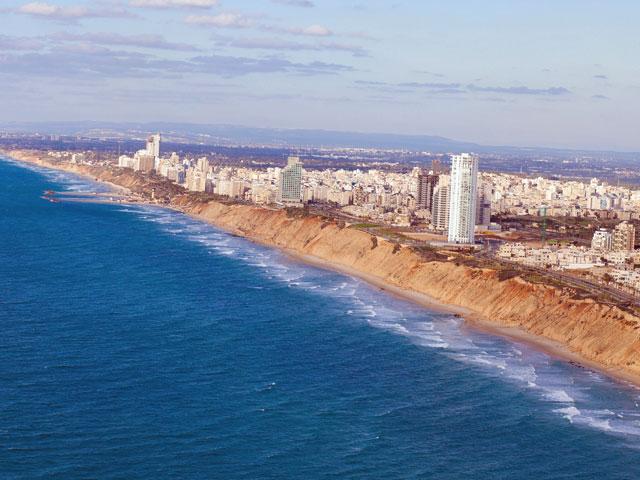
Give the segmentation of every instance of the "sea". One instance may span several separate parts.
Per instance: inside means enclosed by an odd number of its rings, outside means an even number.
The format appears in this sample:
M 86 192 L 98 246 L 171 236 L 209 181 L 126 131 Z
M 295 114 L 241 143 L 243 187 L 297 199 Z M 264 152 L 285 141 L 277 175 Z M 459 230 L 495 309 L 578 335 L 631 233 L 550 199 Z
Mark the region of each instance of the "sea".
M 497 479 L 640 479 L 640 389 L 548 355 L 529 346 L 470 329 L 452 314 L 430 311 L 372 287 L 358 279 L 297 262 L 278 251 L 239 238 L 165 208 L 46 201 L 43 191 L 108 191 L 106 186 L 69 174 L 24 165 L 0 158 L 0 479 Z

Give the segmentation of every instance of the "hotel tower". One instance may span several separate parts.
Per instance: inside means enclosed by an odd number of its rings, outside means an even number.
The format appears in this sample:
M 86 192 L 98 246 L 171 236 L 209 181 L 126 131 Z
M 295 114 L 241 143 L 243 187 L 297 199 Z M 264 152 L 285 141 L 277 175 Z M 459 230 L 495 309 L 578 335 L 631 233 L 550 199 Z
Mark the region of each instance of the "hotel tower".
M 464 153 L 452 156 L 452 160 L 450 184 L 448 239 L 449 243 L 468 244 L 473 244 L 475 239 L 475 232 L 477 196 L 478 156 Z

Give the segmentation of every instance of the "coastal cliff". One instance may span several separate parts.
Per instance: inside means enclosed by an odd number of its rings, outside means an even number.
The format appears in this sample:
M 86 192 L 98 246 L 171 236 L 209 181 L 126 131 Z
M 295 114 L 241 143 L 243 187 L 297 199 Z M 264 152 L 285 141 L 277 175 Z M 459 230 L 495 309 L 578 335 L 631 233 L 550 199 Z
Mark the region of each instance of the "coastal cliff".
M 517 329 L 562 345 L 569 351 L 588 363 L 640 384 L 640 317 L 631 310 L 595 299 L 581 297 L 569 288 L 527 280 L 520 275 L 502 275 L 498 269 L 477 267 L 452 259 L 430 259 L 414 248 L 389 241 L 366 232 L 323 217 L 241 204 L 231 204 L 202 199 L 183 193 L 172 196 L 169 206 L 224 229 L 264 244 L 274 246 L 303 257 L 310 257 L 384 285 L 424 295 L 440 303 L 464 308 L 490 325 Z M 148 183 L 138 175 L 120 170 L 49 162 L 36 155 L 22 152 L 9 152 L 14 158 L 89 176 L 137 191 L 148 189 Z

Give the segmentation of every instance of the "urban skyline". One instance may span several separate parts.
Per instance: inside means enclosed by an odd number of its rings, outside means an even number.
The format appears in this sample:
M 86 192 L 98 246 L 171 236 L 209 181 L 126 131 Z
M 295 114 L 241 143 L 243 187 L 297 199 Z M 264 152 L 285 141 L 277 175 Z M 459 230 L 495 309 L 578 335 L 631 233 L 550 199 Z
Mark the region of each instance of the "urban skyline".
M 303 168 L 303 160 L 298 156 L 290 155 L 285 166 L 258 168 L 226 164 L 224 156 L 216 155 L 194 157 L 161 151 L 159 134 L 151 134 L 145 147 L 132 155 L 99 155 L 97 163 L 95 152 L 48 151 L 47 157 L 80 168 L 105 169 L 118 177 L 129 169 L 142 185 L 156 184 L 127 199 L 131 202 L 170 205 L 175 195 L 193 196 L 198 201 L 252 206 L 273 212 L 285 210 L 287 216 L 319 216 L 387 238 L 423 248 L 468 253 L 512 267 L 535 269 L 549 281 L 575 282 L 592 292 L 604 288 L 619 301 L 626 302 L 640 294 L 640 277 L 636 266 L 640 261 L 640 250 L 636 250 L 636 230 L 640 221 L 640 190 L 636 187 L 614 185 L 602 180 L 568 180 L 478 171 L 479 156 L 466 153 L 449 155 L 450 161 L 441 156 L 432 160 L 431 169 L 416 167 L 408 173 L 375 169 Z M 124 198 L 114 198 L 114 203 L 121 203 Z M 46 194 L 50 201 L 60 201 Z M 403 247 L 397 242 L 394 251 Z

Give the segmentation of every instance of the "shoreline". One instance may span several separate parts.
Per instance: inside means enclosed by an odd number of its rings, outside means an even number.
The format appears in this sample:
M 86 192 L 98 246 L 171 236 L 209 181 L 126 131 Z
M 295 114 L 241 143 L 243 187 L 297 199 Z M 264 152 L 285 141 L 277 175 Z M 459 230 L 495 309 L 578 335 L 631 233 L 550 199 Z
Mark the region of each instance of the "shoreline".
M 566 344 L 530 332 L 522 327 L 500 325 L 470 308 L 441 301 L 425 293 L 391 284 L 379 277 L 352 267 L 311 255 L 299 252 L 287 247 L 266 242 L 239 229 L 234 230 L 209 220 L 203 215 L 191 212 L 186 208 L 172 204 L 164 205 L 147 202 L 139 202 L 138 205 L 147 205 L 179 212 L 191 218 L 214 226 L 230 234 L 236 235 L 258 244 L 279 250 L 292 259 L 301 263 L 347 275 L 361 280 L 373 287 L 387 293 L 411 302 L 433 312 L 452 314 L 462 317 L 466 328 L 505 339 L 510 342 L 525 344 L 553 358 L 601 373 L 614 380 L 632 388 L 640 388 L 640 375 L 625 371 L 618 367 L 611 367 L 587 358 L 579 353 L 572 351 Z M 45 162 L 37 158 L 21 159 L 6 153 L 9 158 L 21 163 L 34 164 L 43 168 L 71 173 L 95 182 L 107 185 L 115 191 L 131 193 L 130 189 L 96 177 L 90 174 L 78 171 L 74 168 L 65 168 Z
M 552 358 L 600 373 L 615 381 L 631 388 L 640 389 L 640 376 L 608 368 L 589 360 L 570 350 L 561 343 L 535 335 L 517 327 L 506 327 L 498 325 L 467 308 L 441 302 L 426 294 L 401 288 L 387 283 L 375 277 L 316 257 L 303 255 L 284 249 L 285 254 L 295 260 L 305 264 L 347 275 L 360 280 L 385 293 L 415 304 L 431 312 L 458 315 L 464 320 L 463 327 L 504 339 L 512 343 L 523 344 L 542 352 Z

